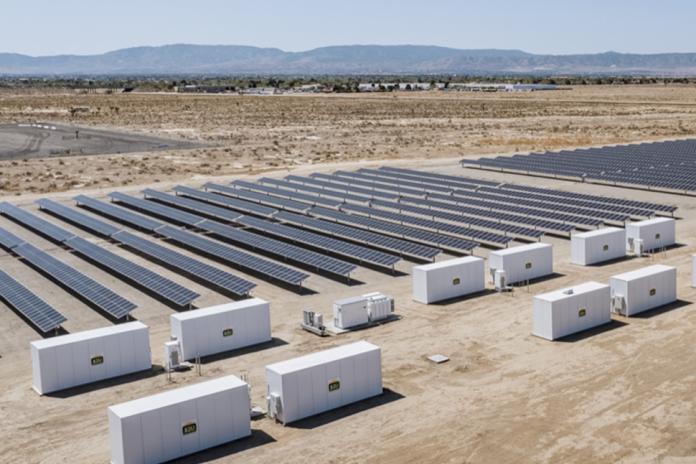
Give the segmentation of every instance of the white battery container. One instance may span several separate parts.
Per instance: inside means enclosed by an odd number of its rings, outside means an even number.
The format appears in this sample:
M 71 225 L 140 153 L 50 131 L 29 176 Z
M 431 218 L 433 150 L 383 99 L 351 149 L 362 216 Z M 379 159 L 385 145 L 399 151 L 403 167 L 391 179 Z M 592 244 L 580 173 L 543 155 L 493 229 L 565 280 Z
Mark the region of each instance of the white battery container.
M 671 246 L 676 243 L 676 221 L 672 218 L 659 217 L 647 220 L 630 223 L 626 225 L 626 247 L 629 251 L 634 249 L 634 240 L 639 239 L 643 241 L 643 251 L 649 251 Z
M 412 287 L 413 299 L 418 302 L 428 304 L 476 293 L 485 290 L 485 277 L 484 260 L 477 257 L 469 256 L 413 267 L 412 273 Z
M 592 231 L 571 235 L 571 263 L 584 266 L 599 263 L 623 257 L 626 255 L 626 233 L 625 229 L 613 227 L 608 227 Z
M 270 308 L 268 302 L 258 298 L 244 300 L 170 315 L 171 329 L 171 335 L 177 339 L 181 346 L 181 360 L 191 360 L 198 356 L 202 357 L 270 341 L 271 337 Z
M 505 270 L 507 277 L 507 283 L 512 284 L 526 281 L 550 275 L 553 273 L 553 250 L 552 245 L 543 243 L 532 243 L 534 244 L 523 245 L 501 250 L 492 251 L 489 255 L 489 268 L 493 276 L 496 270 Z
M 175 389 L 112 406 L 107 409 L 112 464 L 139 464 L 160 463 L 184 456 L 250 435 L 250 403 L 248 385 L 234 375 L 216 379 Z
M 611 319 L 610 308 L 610 289 L 608 285 L 592 282 L 588 282 L 569 288 L 555 291 L 535 296 L 533 303 L 533 334 L 549 340 L 553 340 L 608 323 Z
M 285 424 L 356 402 L 382 393 L 381 352 L 379 347 L 365 341 L 357 342 L 318 352 L 266 366 L 268 412 L 269 416 Z
M 677 278 L 677 271 L 674 267 L 663 265 L 654 265 L 610 277 L 612 311 L 621 315 L 630 316 L 671 303 L 677 300 L 676 282 Z
M 151 357 L 148 327 L 140 322 L 131 322 L 30 342 L 33 371 L 33 387 L 40 395 L 144 370 L 151 369 Z

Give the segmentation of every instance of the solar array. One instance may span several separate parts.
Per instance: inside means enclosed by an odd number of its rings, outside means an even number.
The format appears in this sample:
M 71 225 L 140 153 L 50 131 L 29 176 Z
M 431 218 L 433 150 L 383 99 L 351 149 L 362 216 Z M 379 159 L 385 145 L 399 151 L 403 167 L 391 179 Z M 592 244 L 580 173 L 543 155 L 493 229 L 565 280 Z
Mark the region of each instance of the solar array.
M 46 333 L 61 326 L 67 319 L 51 306 L 42 299 L 4 272 L 0 270 L 0 297 L 3 301 L 25 317 L 36 327 L 43 332 Z
M 246 280 L 233 275 L 227 272 L 170 249 L 154 242 L 137 236 L 125 231 L 119 231 L 111 237 L 122 244 L 157 261 L 165 266 L 171 267 L 193 279 L 198 280 L 238 296 L 246 296 L 256 285 Z
M 239 223 L 249 228 L 261 231 L 266 233 L 327 251 L 364 262 L 381 266 L 392 267 L 401 259 L 399 257 L 347 242 L 328 237 L 318 234 L 252 217 L 245 217 L 239 220 Z
M 83 206 L 91 210 L 110 218 L 148 232 L 153 232 L 164 224 L 160 222 L 152 219 L 132 212 L 108 203 L 103 202 L 83 195 L 79 195 L 74 198 L 78 206 Z
M 202 187 L 208 191 L 212 191 L 239 199 L 258 203 L 280 209 L 296 212 L 305 213 L 311 206 L 305 203 L 295 201 L 288 199 L 246 190 L 238 189 L 213 183 L 207 183 Z
M 176 186 L 173 190 L 177 195 L 186 197 L 218 206 L 222 206 L 234 210 L 249 214 L 265 217 L 272 217 L 277 211 L 276 209 L 260 205 L 257 203 L 236 199 L 231 197 L 215 193 L 197 190 L 186 186 Z
M 119 192 L 113 192 L 108 194 L 109 198 L 113 201 L 129 206 L 146 213 L 155 216 L 184 225 L 193 227 L 204 219 L 200 216 L 188 213 L 176 208 L 174 208 L 157 203 L 138 198 Z
M 279 221 L 322 233 L 323 234 L 337 237 L 355 242 L 398 253 L 400 255 L 420 259 L 432 260 L 440 253 L 439 249 L 405 240 L 398 239 L 380 234 L 359 229 L 332 222 L 329 222 L 298 214 L 286 212 L 280 212 L 274 217 Z
M 658 142 L 557 151 L 471 160 L 463 160 L 461 164 L 471 167 L 563 178 L 621 186 L 682 193 L 696 196 L 696 139 Z
M 167 194 L 150 189 L 145 189 L 143 192 L 146 199 L 154 199 L 163 203 L 200 214 L 203 214 L 216 219 L 233 222 L 243 215 L 240 213 L 234 212 L 228 209 L 213 205 L 174 195 Z
M 25 260 L 33 267 L 48 277 L 53 279 L 83 299 L 86 303 L 99 309 L 117 319 L 124 317 L 136 308 L 135 304 L 124 298 L 73 268 L 28 243 L 24 243 L 13 248 L 12 252 Z
M 193 233 L 173 228 L 155 220 L 151 225 L 152 232 L 167 238 L 180 245 L 191 248 L 219 260 L 232 267 L 245 269 L 277 281 L 293 285 L 300 285 L 309 275 L 293 269 L 244 252 L 205 237 L 200 237 Z M 154 205 L 158 215 L 174 222 L 181 219 L 180 210 L 164 206 L 153 202 L 119 194 L 119 201 L 126 201 L 144 210 L 154 209 L 149 205 Z M 159 261 L 167 251 L 175 253 L 165 247 L 159 248 L 141 245 L 138 251 Z M 181 267 L 175 264 L 171 266 L 187 275 L 192 275 L 189 268 L 200 268 L 203 263 L 193 264 L 176 255 L 175 263 L 188 263 L 188 267 Z M 209 222 L 205 218 L 187 213 L 187 221 L 193 223 L 198 227 L 201 223 Z M 90 205 L 98 212 L 103 204 L 114 209 L 114 206 L 95 200 L 91 200 Z M 124 216 L 124 222 L 134 224 L 140 222 Z M 232 278 L 218 279 L 212 283 L 219 288 L 218 282 L 223 280 L 231 282 Z M 119 241 L 120 234 L 112 234 L 111 239 Z M 215 275 L 215 271 L 204 269 L 206 275 Z M 235 292 L 238 286 L 234 286 L 232 290 L 225 288 L 225 290 Z M 205 276 L 196 276 L 201 280 L 206 281 Z M 249 284 L 246 280 L 230 275 Z M 88 223 L 83 223 L 86 228 L 90 228 Z M 132 215 L 136 214 L 125 210 Z M 241 215 L 234 213 L 237 217 Z M 155 251 L 154 255 L 149 253 Z
M 204 253 L 233 267 L 238 267 L 254 273 L 261 274 L 281 282 L 296 286 L 300 286 L 309 275 L 291 268 L 240 251 L 221 243 L 196 234 L 169 226 L 165 226 L 156 231 L 161 235 L 170 240 Z
M 100 266 L 109 270 L 121 278 L 126 280 L 135 285 L 140 287 L 174 305 L 182 308 L 189 307 L 199 294 L 182 286 L 168 279 L 157 273 L 135 263 L 99 246 L 80 237 L 75 237 L 66 241 L 65 245 Z
M 338 207 L 343 202 L 335 199 L 327 198 L 322 196 L 303 193 L 295 191 L 290 191 L 279 188 L 266 185 L 257 184 L 245 181 L 237 180 L 232 183 L 235 188 L 248 190 L 263 193 L 274 196 L 291 199 L 298 202 L 307 203 L 312 206 Z M 311 192 L 320 194 L 323 192 L 319 191 L 320 192 Z
M 348 214 L 338 211 L 319 207 L 315 207 L 310 210 L 309 214 L 312 216 L 335 221 L 349 226 L 361 228 L 386 234 L 427 244 L 458 253 L 464 252 L 468 253 L 479 245 L 474 242 L 413 227 L 371 218 L 354 214 Z
M 200 295 L 144 267 L 130 261 L 99 246 L 72 234 L 62 228 L 20 208 L 3 204 L 0 208 L 5 214 L 9 214 L 20 223 L 34 230 L 41 230 L 52 240 L 69 248 L 97 265 L 107 269 L 118 276 L 179 307 L 187 307 Z M 64 212 L 61 208 L 55 208 L 56 204 L 49 200 L 43 202 L 47 207 Z M 79 222 L 84 214 L 74 211 L 78 214 L 70 214 L 72 220 Z M 103 225 L 95 225 L 100 230 L 107 230 Z M 89 223 L 93 225 L 100 222 L 93 219 Z M 67 211 L 71 208 L 62 207 Z
M 54 201 L 47 199 L 40 199 L 35 202 L 41 209 L 47 211 L 60 218 L 79 227 L 92 231 L 101 236 L 109 237 L 120 230 L 112 225 L 96 219 L 72 208 L 70 208 Z
M 250 248 L 302 264 L 308 267 L 339 276 L 349 276 L 351 272 L 355 270 L 355 265 L 325 255 L 292 245 L 282 241 L 269 238 L 212 221 L 207 220 L 197 226 L 201 229 Z

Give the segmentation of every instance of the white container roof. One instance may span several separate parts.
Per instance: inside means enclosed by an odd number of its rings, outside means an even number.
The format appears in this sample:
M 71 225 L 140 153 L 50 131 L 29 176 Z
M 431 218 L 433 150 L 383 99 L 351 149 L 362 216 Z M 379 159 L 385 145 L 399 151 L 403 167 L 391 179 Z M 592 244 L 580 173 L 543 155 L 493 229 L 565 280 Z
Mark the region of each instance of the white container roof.
M 197 398 L 203 396 L 247 385 L 247 384 L 234 375 L 230 375 L 216 379 L 202 382 L 130 401 L 108 407 L 118 417 L 123 418 L 142 413 L 155 410 Z
M 616 275 L 610 277 L 613 279 L 624 280 L 626 281 L 633 280 L 652 275 L 670 270 L 675 269 L 674 267 L 660 264 L 650 266 L 646 267 Z
M 266 369 L 273 371 L 280 375 L 301 370 L 341 359 L 347 358 L 372 351 L 380 348 L 366 341 L 359 341 L 357 342 L 313 353 L 288 360 L 272 364 L 266 366 Z
M 430 270 L 444 268 L 449 267 L 455 265 L 464 264 L 472 262 L 482 261 L 482 258 L 471 256 L 467 256 L 465 257 L 457 258 L 428 264 L 417 266 L 418 269 L 427 271 Z
M 512 247 L 502 250 L 496 250 L 490 253 L 497 255 L 502 256 L 520 253 L 535 249 L 546 248 L 551 247 L 551 244 L 538 242 L 530 244 Z
M 629 223 L 629 225 L 634 226 L 646 226 L 656 224 L 669 222 L 673 222 L 676 221 L 672 218 L 658 217 L 646 220 Z
M 590 238 L 590 237 L 606 235 L 612 233 L 623 230 L 622 228 L 614 227 L 607 227 L 599 229 L 581 233 L 574 234 L 573 237 L 584 238 Z
M 253 305 L 267 303 L 266 301 L 259 298 L 250 298 L 252 299 L 247 299 L 204 308 L 198 309 L 172 314 L 171 317 L 180 320 L 185 320 L 222 313 L 235 309 L 243 309 Z
M 41 340 L 32 341 L 31 344 L 37 348 L 41 349 L 80 341 L 87 340 L 129 331 L 141 328 L 148 328 L 143 322 L 135 321 L 133 322 L 125 323 L 89 330 L 73 333 Z
M 550 302 L 557 301 L 573 297 L 573 296 L 590 292 L 603 288 L 607 288 L 608 285 L 592 281 L 584 283 L 575 286 L 557 290 L 535 296 L 535 298 Z M 572 293 L 566 293 L 571 290 L 572 290 Z

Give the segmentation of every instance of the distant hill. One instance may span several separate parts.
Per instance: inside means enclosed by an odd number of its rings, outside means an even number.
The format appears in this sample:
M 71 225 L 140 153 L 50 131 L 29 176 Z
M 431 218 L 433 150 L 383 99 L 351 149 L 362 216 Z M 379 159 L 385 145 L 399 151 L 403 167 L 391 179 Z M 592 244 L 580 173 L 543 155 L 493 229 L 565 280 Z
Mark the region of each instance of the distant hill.
M 611 52 L 596 54 L 568 55 L 536 55 L 517 50 L 469 50 L 432 46 L 408 45 L 385 46 L 377 45 L 353 45 L 324 47 L 302 52 L 287 52 L 279 49 L 231 45 L 199 45 L 178 44 L 155 47 L 140 47 L 118 50 L 98 55 L 63 55 L 34 57 L 10 53 L 0 53 L 0 74 L 9 75 L 132 75 L 155 74 L 431 74 L 530 74 L 553 75 L 584 74 L 614 74 L 685 76 L 696 76 L 696 53 L 626 54 Z

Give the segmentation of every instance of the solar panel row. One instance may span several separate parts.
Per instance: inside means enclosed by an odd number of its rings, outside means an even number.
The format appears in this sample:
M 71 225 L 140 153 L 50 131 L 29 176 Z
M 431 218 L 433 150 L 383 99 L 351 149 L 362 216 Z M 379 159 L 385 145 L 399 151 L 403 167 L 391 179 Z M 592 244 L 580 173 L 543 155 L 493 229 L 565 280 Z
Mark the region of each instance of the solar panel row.
M 237 199 L 255 202 L 275 208 L 295 212 L 305 213 L 311 206 L 307 204 L 279 197 L 225 186 L 213 183 L 207 183 L 202 187 L 207 191 L 211 191 L 226 195 Z
M 287 198 L 297 202 L 307 203 L 312 206 L 323 206 L 335 208 L 342 204 L 342 201 L 321 196 L 308 194 L 295 191 L 287 190 L 266 185 L 262 185 L 240 180 L 236 180 L 232 184 L 235 188 L 249 190 L 283 198 Z
M 361 261 L 387 267 L 393 267 L 400 259 L 399 257 L 368 248 L 303 230 L 256 218 L 248 217 L 244 217 L 239 220 L 239 223 L 249 228 L 255 229 L 279 237 L 287 239 L 323 250 Z
M 61 243 L 71 238 L 75 237 L 75 235 L 61 228 L 30 213 L 9 203 L 5 202 L 0 204 L 0 212 L 17 222 L 31 229 L 37 233 L 57 242 Z
M 67 319 L 60 313 L 42 299 L 3 271 L 0 271 L 0 297 L 3 301 L 25 317 L 36 327 L 42 332 L 46 333 L 61 326 Z
M 391 200 L 395 200 L 399 198 L 399 195 L 391 193 L 365 188 L 351 186 L 346 184 L 342 184 L 321 180 L 317 178 L 296 176 L 297 175 L 290 175 L 285 177 L 286 180 L 292 183 L 312 185 L 319 187 L 325 191 L 336 191 L 351 194 L 351 197 L 343 197 L 346 198 L 353 198 L 357 201 L 364 197 L 369 199 L 376 198 Z M 365 201 L 363 198 L 361 202 Z
M 273 239 L 252 233 L 212 221 L 207 220 L 197 226 L 201 229 L 250 248 L 284 258 L 327 273 L 342 276 L 347 276 L 356 269 L 355 265 L 318 253 Z
M 53 279 L 80 297 L 87 303 L 107 313 L 117 319 L 124 317 L 136 308 L 135 304 L 124 298 L 73 268 L 67 265 L 48 254 L 29 244 L 25 243 L 12 248 L 12 251 L 48 277 Z
M 277 211 L 276 209 L 260 205 L 258 203 L 236 199 L 231 197 L 211 192 L 206 192 L 183 186 L 176 186 L 173 190 L 178 195 L 187 197 L 218 206 L 222 206 L 234 210 L 249 214 L 265 217 L 272 217 Z
M 153 232 L 165 224 L 142 215 L 124 209 L 112 204 L 106 203 L 83 195 L 79 195 L 73 198 L 77 204 L 110 218 L 148 232 Z
M 54 201 L 47 199 L 40 199 L 35 202 L 40 208 L 71 223 L 80 227 L 85 228 L 97 234 L 105 237 L 109 237 L 120 230 L 120 229 L 107 223 L 95 219 L 72 208 L 67 207 Z
M 201 280 L 207 284 L 212 285 L 227 292 L 240 296 L 246 296 L 255 287 L 254 283 L 247 281 L 222 270 L 182 254 L 149 240 L 137 236 L 125 231 L 120 231 L 112 236 L 118 242 L 157 261 L 163 265 L 174 268 L 180 272 L 194 279 Z
M 376 231 L 401 238 L 407 239 L 430 244 L 439 248 L 457 252 L 469 252 L 473 249 L 478 246 L 479 243 L 450 236 L 424 230 L 417 228 L 352 214 L 348 214 L 334 210 L 319 207 L 315 207 L 310 210 L 309 215 L 331 220 L 355 227 Z
M 152 232 L 171 239 L 178 244 L 195 249 L 224 262 L 228 265 L 237 268 L 243 268 L 275 280 L 293 285 L 298 285 L 309 276 L 295 270 L 246 253 L 210 239 L 185 231 L 180 231 L 162 223 L 156 223 L 160 224 Z M 170 252 L 174 264 L 168 263 L 173 267 L 187 275 L 192 275 L 191 268 L 197 268 L 204 269 L 206 275 L 216 276 L 216 280 L 209 282 L 220 289 L 220 281 L 231 282 L 236 279 L 249 283 L 245 280 L 229 274 L 230 277 L 221 278 L 212 270 L 207 268 L 201 263 L 195 264 L 191 263 L 192 258 L 185 259 L 177 253 L 165 247 L 148 247 L 141 243 L 139 251 L 161 262 L 163 256 Z M 180 218 L 179 210 L 125 195 L 119 195 L 120 199 L 137 205 L 142 209 L 149 209 L 149 203 L 156 205 L 157 214 L 168 219 L 171 212 L 172 221 L 176 222 L 175 218 Z M 95 200 L 91 200 L 90 205 L 97 211 L 101 210 L 103 204 L 112 208 L 115 206 Z M 122 216 L 125 222 L 132 224 L 139 222 L 130 216 L 125 216 L 109 211 L 114 216 Z M 196 217 L 190 221 L 197 224 L 207 221 L 203 218 L 193 215 L 188 215 Z M 238 286 L 233 286 L 229 288 L 223 287 L 226 291 L 235 292 Z M 118 241 L 122 235 L 113 234 L 112 238 Z M 199 280 L 207 281 L 205 276 L 197 276 Z M 181 263 L 188 264 L 188 267 L 179 267 Z M 150 255 L 153 250 L 156 255 Z
M 319 196 L 326 196 L 339 199 L 338 205 L 343 202 L 355 202 L 363 204 L 369 202 L 369 198 L 363 196 L 355 195 L 345 192 L 336 191 L 289 181 L 290 180 L 282 180 L 267 178 L 262 178 L 258 180 L 260 183 L 273 185 L 274 187 L 299 192 L 303 192 Z M 339 206 L 334 204 L 326 206 Z M 312 204 L 318 204 L 316 201 Z M 298 197 L 290 197 L 295 199 Z
M 138 198 L 119 192 L 113 192 L 108 195 L 112 200 L 144 212 L 148 214 L 184 225 L 191 226 L 195 226 L 206 218 L 185 212 L 178 209 L 167 206 L 157 203 Z
M 228 209 L 183 197 L 164 193 L 150 189 L 145 189 L 143 192 L 146 199 L 154 199 L 160 202 L 186 210 L 201 214 L 220 220 L 233 222 L 243 215 Z
M 431 260 L 440 253 L 439 249 L 400 239 L 395 238 L 372 232 L 339 224 L 334 222 L 329 222 L 294 213 L 284 212 L 280 212 L 274 217 L 279 221 L 322 233 L 359 243 L 363 243 L 374 247 L 399 253 L 399 254 L 420 259 L 426 259 Z

